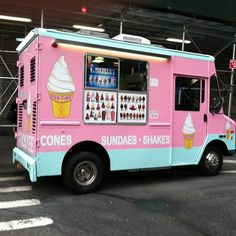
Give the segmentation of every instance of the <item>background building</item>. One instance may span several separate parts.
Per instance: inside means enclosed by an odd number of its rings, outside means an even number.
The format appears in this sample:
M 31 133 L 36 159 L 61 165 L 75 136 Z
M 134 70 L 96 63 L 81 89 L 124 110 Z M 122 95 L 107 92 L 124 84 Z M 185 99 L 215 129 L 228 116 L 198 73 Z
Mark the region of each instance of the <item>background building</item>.
M 36 27 L 53 28 L 68 31 L 78 31 L 82 29 L 72 27 L 75 25 L 80 25 L 100 28 L 105 30 L 109 37 L 113 37 L 122 32 L 128 34 L 138 35 L 149 39 L 154 44 L 169 48 L 213 55 L 216 59 L 216 67 L 222 82 L 222 87 L 232 91 L 230 83 L 234 75 L 229 67 L 229 61 L 233 58 L 236 33 L 236 15 L 234 14 L 235 4 L 234 0 L 216 1 L 210 0 L 206 1 L 192 0 L 191 3 L 186 0 L 177 1 L 173 0 L 151 0 L 147 1 L 141 0 L 115 0 L 111 1 L 105 0 L 69 1 L 57 1 L 37 0 L 33 1 L 27 0 L 20 2 L 16 0 L 10 0 L 0 4 L 0 117 L 0 134 L 9 133 L 11 123 L 7 121 L 6 116 L 12 102 L 15 100 L 17 92 L 17 79 L 18 75 L 17 64 L 17 54 L 15 50 L 19 43 L 20 39 L 25 37 L 30 30 Z M 232 98 L 231 118 L 236 119 L 236 102 Z M 3 16 L 9 16 L 28 18 L 23 22 L 16 19 L 7 19 Z M 228 113 L 228 93 L 225 99 L 225 112 Z M 179 39 L 181 42 L 170 41 L 170 38 Z M 188 40 L 183 44 L 183 39 Z

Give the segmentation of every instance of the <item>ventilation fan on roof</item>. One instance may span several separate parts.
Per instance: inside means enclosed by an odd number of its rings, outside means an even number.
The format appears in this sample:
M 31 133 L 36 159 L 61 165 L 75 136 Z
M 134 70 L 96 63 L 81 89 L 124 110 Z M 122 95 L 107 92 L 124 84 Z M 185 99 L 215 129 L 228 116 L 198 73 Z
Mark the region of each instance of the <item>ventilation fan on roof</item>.
M 139 36 L 132 35 L 126 34 L 120 34 L 112 38 L 113 39 L 121 41 L 131 42 L 134 43 L 147 44 L 151 44 L 150 40 L 147 39 L 143 37 Z

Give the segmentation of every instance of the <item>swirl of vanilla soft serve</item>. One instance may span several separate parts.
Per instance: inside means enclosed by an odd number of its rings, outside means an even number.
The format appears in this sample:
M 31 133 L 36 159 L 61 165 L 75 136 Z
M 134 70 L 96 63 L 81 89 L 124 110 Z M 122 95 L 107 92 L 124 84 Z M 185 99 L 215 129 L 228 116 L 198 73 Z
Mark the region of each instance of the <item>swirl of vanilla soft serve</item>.
M 183 124 L 182 132 L 185 134 L 193 134 L 195 133 L 195 129 L 194 125 L 192 121 L 192 118 L 189 112 L 187 116 L 185 119 L 184 126 Z
M 231 129 L 231 126 L 229 121 L 227 121 L 226 124 L 226 128 L 227 130 Z
M 67 64 L 65 61 L 64 56 L 60 56 L 59 60 L 55 63 L 51 72 L 51 74 L 48 79 L 48 83 L 47 86 L 48 90 L 52 92 L 63 93 L 67 93 L 74 92 L 75 90 L 75 86 L 72 78 L 69 72 Z
M 31 113 L 31 98 L 30 93 L 29 93 L 27 101 L 27 114 L 30 115 Z

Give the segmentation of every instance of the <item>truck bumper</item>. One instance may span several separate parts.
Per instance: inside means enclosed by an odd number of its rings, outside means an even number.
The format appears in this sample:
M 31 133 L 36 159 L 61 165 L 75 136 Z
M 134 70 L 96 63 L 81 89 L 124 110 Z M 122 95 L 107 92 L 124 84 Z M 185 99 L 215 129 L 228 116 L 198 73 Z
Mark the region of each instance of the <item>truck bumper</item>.
M 24 167 L 29 173 L 30 180 L 33 182 L 36 182 L 37 178 L 37 174 L 36 172 L 37 168 L 37 164 L 36 160 L 20 149 L 16 147 L 13 150 L 13 162 L 14 164 L 18 162 L 22 164 Z

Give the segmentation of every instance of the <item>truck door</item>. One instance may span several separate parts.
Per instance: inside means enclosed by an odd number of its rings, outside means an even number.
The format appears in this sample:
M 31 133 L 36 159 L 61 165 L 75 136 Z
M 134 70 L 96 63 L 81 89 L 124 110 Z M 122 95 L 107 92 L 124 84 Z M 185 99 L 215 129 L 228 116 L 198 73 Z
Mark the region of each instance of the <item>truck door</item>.
M 205 78 L 193 77 L 189 76 L 176 75 L 174 78 L 174 104 L 173 119 L 172 142 L 173 146 L 172 159 L 172 166 L 184 165 L 188 165 L 195 164 L 201 152 L 202 147 L 205 141 L 207 132 L 207 117 L 206 110 L 207 104 L 206 93 L 207 89 L 206 88 L 207 84 Z

